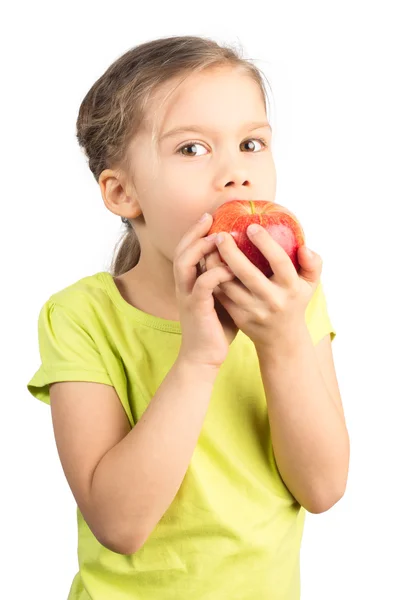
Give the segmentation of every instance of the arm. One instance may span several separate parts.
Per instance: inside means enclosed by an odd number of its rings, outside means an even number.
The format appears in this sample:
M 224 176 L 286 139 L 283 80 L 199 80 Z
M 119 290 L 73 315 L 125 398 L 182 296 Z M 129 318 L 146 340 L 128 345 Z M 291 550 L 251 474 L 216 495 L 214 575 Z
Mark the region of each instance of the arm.
M 347 481 L 349 460 L 349 438 L 344 420 L 326 386 L 318 364 L 317 351 L 306 326 L 289 340 L 283 338 L 272 346 L 258 354 L 262 378 L 267 399 L 272 441 L 277 464 L 283 480 L 299 503 L 310 512 L 317 513 L 327 510 L 343 496 Z
M 91 490 L 91 501 L 99 519 L 112 524 L 120 540 L 122 553 L 129 554 L 139 550 L 172 502 L 183 480 L 199 437 L 207 411 L 218 369 L 204 366 L 193 366 L 178 359 L 170 370 L 140 419 L 133 429 L 101 459 L 94 473 Z

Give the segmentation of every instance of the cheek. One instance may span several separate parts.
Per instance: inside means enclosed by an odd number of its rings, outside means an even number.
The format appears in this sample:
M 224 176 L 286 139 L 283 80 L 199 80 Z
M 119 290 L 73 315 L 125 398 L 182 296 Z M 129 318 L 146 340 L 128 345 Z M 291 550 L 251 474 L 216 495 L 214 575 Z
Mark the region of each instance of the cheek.
M 177 245 L 183 236 L 193 225 L 204 212 L 212 210 L 212 200 L 206 178 L 198 175 L 192 165 L 176 165 L 172 160 L 166 165 L 161 165 L 155 177 L 147 179 L 139 193 L 143 203 L 143 212 L 148 228 L 148 232 L 153 244 L 171 259 Z
M 195 204 L 190 203 L 190 198 L 177 197 L 177 194 L 171 195 L 160 192 L 156 199 L 146 205 L 147 210 L 144 210 L 146 220 L 148 236 L 151 240 L 152 245 L 156 247 L 166 256 L 172 261 L 176 247 L 186 232 L 207 209 L 205 209 L 200 215 L 201 209 L 195 210 Z
M 175 198 L 180 205 L 189 206 L 198 203 L 201 198 L 206 196 L 208 188 L 208 182 L 205 173 L 201 175 L 190 165 L 185 165 L 186 168 L 179 168 L 165 174 L 165 176 L 162 180 L 161 184 L 164 194 L 169 198 Z
M 201 185 L 198 180 L 194 175 L 189 173 L 193 169 L 185 169 L 181 167 L 171 174 L 168 170 L 162 173 L 163 176 L 157 182 L 157 193 L 152 203 L 157 213 L 157 218 L 161 223 L 165 223 L 165 230 L 167 225 L 172 237 L 179 240 L 204 212 L 211 210 L 212 204 L 212 199 L 204 177 Z

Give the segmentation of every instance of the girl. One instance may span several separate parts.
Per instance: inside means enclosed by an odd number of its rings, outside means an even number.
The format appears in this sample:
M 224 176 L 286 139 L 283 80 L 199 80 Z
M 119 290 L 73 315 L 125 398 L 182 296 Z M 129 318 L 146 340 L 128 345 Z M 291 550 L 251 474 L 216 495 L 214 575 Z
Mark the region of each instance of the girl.
M 207 236 L 212 224 L 212 212 L 231 199 L 275 200 L 276 178 L 262 76 L 258 69 L 231 49 L 199 37 L 171 37 L 143 43 L 118 58 L 93 85 L 82 102 L 77 122 L 77 137 L 100 189 L 106 207 L 126 223 L 126 234 L 110 272 L 100 272 L 86 277 L 52 295 L 39 311 L 39 341 L 42 364 L 27 386 L 32 395 L 50 405 L 59 458 L 77 505 L 79 570 L 72 583 L 68 600 L 234 600 L 298 600 L 300 596 L 299 552 L 306 510 L 317 514 L 333 506 L 343 495 L 347 481 L 349 441 L 330 348 L 334 335 L 320 281 L 321 258 L 299 248 L 300 273 L 265 230 L 248 235 L 269 260 L 275 275 L 269 280 L 240 252 L 230 234 L 221 241 Z

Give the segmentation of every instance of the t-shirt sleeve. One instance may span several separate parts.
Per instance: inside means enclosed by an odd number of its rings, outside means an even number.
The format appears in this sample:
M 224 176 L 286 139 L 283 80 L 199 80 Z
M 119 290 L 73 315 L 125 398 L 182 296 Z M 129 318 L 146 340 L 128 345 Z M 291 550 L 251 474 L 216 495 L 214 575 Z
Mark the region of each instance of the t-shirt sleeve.
M 95 343 L 92 337 L 75 313 L 67 308 L 52 301 L 48 300 L 43 306 L 40 312 L 38 322 L 38 335 L 41 364 L 39 368 L 27 385 L 28 391 L 36 398 L 50 405 L 49 383 L 64 381 L 82 381 L 95 382 L 112 385 L 111 381 Z
M 333 341 L 336 336 L 336 332 L 331 322 L 328 312 L 327 303 L 323 287 L 321 281 L 320 281 L 306 309 L 306 321 L 314 346 L 327 335 L 330 334 L 331 342 Z

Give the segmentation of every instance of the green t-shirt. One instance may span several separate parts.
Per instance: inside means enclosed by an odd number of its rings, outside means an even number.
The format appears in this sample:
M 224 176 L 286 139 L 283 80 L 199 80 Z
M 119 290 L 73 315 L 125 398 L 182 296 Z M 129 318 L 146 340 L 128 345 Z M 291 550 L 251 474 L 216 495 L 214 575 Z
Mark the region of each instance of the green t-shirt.
M 72 582 L 67 600 L 300 600 L 300 547 L 303 531 L 305 512 L 286 487 L 277 469 L 271 439 L 266 400 L 254 343 L 240 330 L 229 348 L 229 353 L 218 374 L 198 442 L 183 481 L 172 503 L 140 550 L 133 555 L 122 555 L 108 550 L 97 541 L 77 507 L 79 569 Z M 92 381 L 114 386 L 132 427 L 139 420 L 178 356 L 181 342 L 180 322 L 162 319 L 144 312 L 127 303 L 121 295 L 110 273 L 100 272 L 82 279 L 51 296 L 40 311 L 38 326 L 41 366 L 26 386 L 33 396 L 50 405 L 49 383 L 59 381 Z M 307 308 L 306 321 L 314 345 L 329 333 L 333 341 L 335 334 L 328 315 L 324 293 L 320 283 Z

